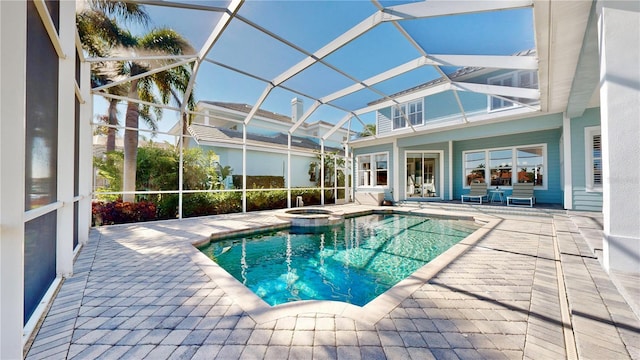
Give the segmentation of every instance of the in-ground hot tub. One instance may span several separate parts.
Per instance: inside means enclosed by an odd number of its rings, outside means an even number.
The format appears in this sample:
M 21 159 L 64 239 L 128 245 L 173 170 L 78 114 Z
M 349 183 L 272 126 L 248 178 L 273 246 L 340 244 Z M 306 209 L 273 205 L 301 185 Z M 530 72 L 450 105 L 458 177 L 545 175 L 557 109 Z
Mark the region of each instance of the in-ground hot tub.
M 292 227 L 315 227 L 333 225 L 344 222 L 344 218 L 342 214 L 331 210 L 315 208 L 295 208 L 293 209 L 286 209 L 278 213 L 276 216 L 281 219 L 289 220 Z

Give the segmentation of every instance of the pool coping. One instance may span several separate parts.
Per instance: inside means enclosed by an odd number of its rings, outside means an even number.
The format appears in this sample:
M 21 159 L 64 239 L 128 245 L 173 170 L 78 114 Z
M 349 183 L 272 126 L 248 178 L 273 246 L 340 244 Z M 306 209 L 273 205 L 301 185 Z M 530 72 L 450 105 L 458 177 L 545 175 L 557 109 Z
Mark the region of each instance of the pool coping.
M 198 248 L 218 239 L 250 233 L 257 231 L 289 228 L 289 223 L 278 224 L 252 228 L 218 232 L 205 239 L 200 239 L 192 242 L 189 251 L 191 259 L 214 282 L 224 291 L 235 299 L 238 305 L 252 318 L 258 323 L 264 323 L 286 317 L 310 313 L 323 313 L 343 316 L 357 321 L 374 324 L 381 319 L 453 261 L 466 252 L 498 225 L 503 220 L 480 215 L 450 212 L 445 213 L 428 209 L 414 209 L 392 208 L 388 209 L 372 208 L 367 210 L 357 209 L 353 211 L 349 209 L 341 210 L 346 218 L 370 214 L 395 214 L 418 215 L 442 218 L 467 219 L 483 224 L 480 228 L 426 264 L 382 294 L 378 296 L 364 306 L 359 306 L 342 302 L 325 300 L 303 300 L 272 306 L 268 304 L 225 270 L 199 250 Z

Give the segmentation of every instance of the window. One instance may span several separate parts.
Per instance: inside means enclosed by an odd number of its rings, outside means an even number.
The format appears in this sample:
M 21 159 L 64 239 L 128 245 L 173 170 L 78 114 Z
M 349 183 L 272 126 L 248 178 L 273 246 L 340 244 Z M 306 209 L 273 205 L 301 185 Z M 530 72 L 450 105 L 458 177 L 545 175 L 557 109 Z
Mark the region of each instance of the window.
M 601 130 L 599 126 L 595 127 L 589 127 L 585 128 L 585 175 L 587 191 L 602 191 L 602 157 L 601 134 Z
M 531 182 L 538 187 L 546 188 L 547 185 L 544 180 L 546 157 L 546 144 L 517 147 L 480 150 L 463 152 L 464 172 L 464 188 L 468 187 L 473 182 L 486 182 L 493 186 L 504 186 L 508 187 L 515 183 Z M 490 180 L 486 180 L 488 176 Z
M 393 107 L 393 130 L 408 127 L 407 122 L 407 118 L 412 126 L 421 125 L 423 122 L 423 104 L 422 99 L 415 101 L 401 104 Z
M 480 152 L 469 152 L 464 155 L 465 170 L 466 186 L 468 186 L 474 182 L 485 182 L 486 157 L 484 151 Z
M 512 72 L 491 78 L 488 79 L 488 84 L 493 85 L 512 87 L 529 88 L 538 89 L 538 80 L 537 73 L 533 71 L 519 71 L 517 72 Z M 489 96 L 489 111 L 493 111 L 503 109 L 510 108 L 518 106 L 518 104 L 505 99 L 492 96 Z M 532 99 L 522 98 L 518 98 L 513 100 L 515 100 L 521 103 L 532 103 Z
M 512 167 L 513 151 L 510 149 L 504 149 L 500 150 L 495 150 L 489 151 L 490 184 L 492 186 L 511 186 L 512 182 Z
M 358 187 L 388 187 L 388 153 L 378 153 L 376 154 L 370 154 L 357 156 L 358 176 Z
M 489 96 L 490 102 L 490 110 L 495 110 L 513 107 L 515 103 L 497 97 Z M 492 85 L 505 86 L 512 87 L 514 82 L 513 74 L 507 74 L 507 75 L 495 78 L 489 79 L 489 84 Z
M 542 147 L 536 146 L 538 147 L 517 148 L 516 151 L 518 173 L 517 174 L 517 183 L 534 183 L 535 186 L 541 186 L 543 183 L 543 175 L 544 169 L 543 162 L 543 151 Z

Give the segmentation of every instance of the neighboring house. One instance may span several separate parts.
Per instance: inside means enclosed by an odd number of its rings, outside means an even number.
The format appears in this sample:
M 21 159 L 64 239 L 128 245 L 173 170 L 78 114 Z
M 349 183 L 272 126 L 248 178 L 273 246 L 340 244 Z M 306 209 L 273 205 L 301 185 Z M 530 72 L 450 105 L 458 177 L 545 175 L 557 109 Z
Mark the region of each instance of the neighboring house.
M 200 101 L 197 105 L 197 112 L 208 116 L 197 115 L 188 128 L 191 139 L 191 145 L 197 145 L 214 151 L 219 157 L 220 165 L 232 167 L 234 175 L 242 175 L 243 163 L 243 138 L 242 123 L 251 109 L 250 105 L 244 104 L 221 102 Z M 294 97 L 292 101 L 292 117 L 259 109 L 247 127 L 246 166 L 246 176 L 281 176 L 287 179 L 288 147 L 288 131 L 303 114 L 303 101 Z M 317 155 L 322 148 L 318 139 L 329 131 L 334 125 L 321 121 L 311 123 L 303 123 L 291 137 L 291 187 L 310 187 L 315 186 L 320 167 L 313 176 L 309 172 L 311 162 L 318 162 Z M 339 130 L 326 140 L 324 146 L 325 152 L 334 152 L 344 154 L 342 143 L 346 141 L 348 134 L 346 130 Z M 180 122 L 171 131 L 178 134 Z
M 515 182 L 531 182 L 535 184 L 535 195 L 538 203 L 561 204 L 568 209 L 602 211 L 602 168 L 600 148 L 600 120 L 598 99 L 593 100 L 581 116 L 565 121 L 562 112 L 541 114 L 538 96 L 538 73 L 530 70 L 510 71 L 479 68 L 464 68 L 448 75 L 452 82 L 481 86 L 490 85 L 517 87 L 522 97 L 497 97 L 475 92 L 448 90 L 439 91 L 444 81 L 440 80 L 426 83 L 390 96 L 407 100 L 397 105 L 385 104 L 385 99 L 368 104 L 377 108 L 376 139 L 364 138 L 351 143 L 355 160 L 356 192 L 384 192 L 386 199 L 403 200 L 446 200 L 459 199 L 461 194 L 468 193 L 471 182 L 486 182 L 490 188 L 499 188 L 509 195 Z M 570 197 L 564 194 L 564 176 L 569 176 L 572 183 Z M 537 56 L 533 50 L 520 52 L 514 56 Z M 564 142 L 570 145 L 570 151 L 563 153 Z M 569 160 L 562 157 L 566 154 L 570 154 Z

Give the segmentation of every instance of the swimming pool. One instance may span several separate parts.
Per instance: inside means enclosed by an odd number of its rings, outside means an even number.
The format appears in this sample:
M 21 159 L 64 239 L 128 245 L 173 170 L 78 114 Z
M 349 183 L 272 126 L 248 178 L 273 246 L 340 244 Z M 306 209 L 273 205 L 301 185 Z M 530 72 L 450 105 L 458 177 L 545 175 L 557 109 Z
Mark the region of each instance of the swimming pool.
M 445 219 L 407 215 L 387 214 L 374 214 L 346 219 L 343 224 L 318 229 L 312 233 L 302 233 L 296 228 L 274 231 L 266 231 L 219 240 L 199 249 L 269 304 L 274 305 L 300 300 L 334 300 L 362 306 L 390 288 L 479 228 L 473 221 Z

